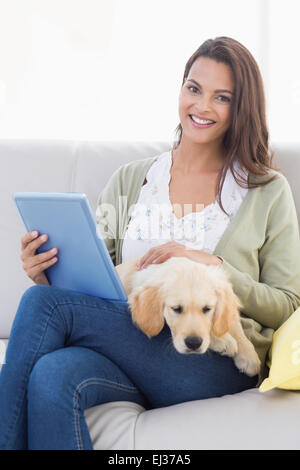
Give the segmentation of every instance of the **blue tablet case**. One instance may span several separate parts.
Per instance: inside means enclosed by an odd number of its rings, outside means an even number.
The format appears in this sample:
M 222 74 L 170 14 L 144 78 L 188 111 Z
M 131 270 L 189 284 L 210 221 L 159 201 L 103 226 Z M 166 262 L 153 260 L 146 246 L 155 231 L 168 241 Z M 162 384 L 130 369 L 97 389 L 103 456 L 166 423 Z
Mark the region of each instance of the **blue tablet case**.
M 45 272 L 49 281 L 52 286 L 69 289 L 113 301 L 127 302 L 127 295 L 116 271 L 90 206 L 87 196 L 82 193 L 43 193 L 20 192 L 12 194 L 27 231 L 38 231 L 39 235 L 48 234 L 48 240 L 38 249 L 36 253 L 47 251 L 54 247 L 58 249 L 58 261 L 52 266 L 48 268 Z

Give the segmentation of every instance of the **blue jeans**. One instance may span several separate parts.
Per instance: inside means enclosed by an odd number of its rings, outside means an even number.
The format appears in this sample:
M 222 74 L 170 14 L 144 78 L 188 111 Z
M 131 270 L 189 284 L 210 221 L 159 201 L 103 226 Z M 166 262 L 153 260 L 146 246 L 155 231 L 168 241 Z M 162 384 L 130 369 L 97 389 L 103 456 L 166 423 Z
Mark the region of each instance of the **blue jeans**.
M 250 378 L 236 368 L 231 358 L 209 351 L 203 355 L 178 353 L 173 346 L 169 326 L 165 326 L 159 335 L 150 339 L 133 324 L 128 304 L 113 302 L 69 290 L 46 286 L 33 286 L 24 293 L 14 321 L 6 354 L 6 363 L 0 372 L 0 449 L 92 449 L 92 443 L 84 416 L 84 410 L 99 404 L 116 401 L 129 401 L 137 403 L 148 409 L 163 407 L 189 401 L 237 393 L 257 385 L 257 376 Z

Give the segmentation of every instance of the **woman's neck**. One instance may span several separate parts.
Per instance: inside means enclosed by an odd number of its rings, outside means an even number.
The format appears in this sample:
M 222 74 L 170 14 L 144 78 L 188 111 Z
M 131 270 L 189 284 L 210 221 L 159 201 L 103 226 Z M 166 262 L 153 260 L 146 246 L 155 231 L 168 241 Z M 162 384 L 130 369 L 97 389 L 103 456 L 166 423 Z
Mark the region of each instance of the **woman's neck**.
M 172 168 L 186 174 L 191 173 L 193 174 L 198 173 L 214 173 L 220 171 L 223 165 L 225 156 L 225 148 L 218 143 L 200 144 L 194 145 L 181 141 L 179 145 L 172 153 L 172 159 L 173 163 Z

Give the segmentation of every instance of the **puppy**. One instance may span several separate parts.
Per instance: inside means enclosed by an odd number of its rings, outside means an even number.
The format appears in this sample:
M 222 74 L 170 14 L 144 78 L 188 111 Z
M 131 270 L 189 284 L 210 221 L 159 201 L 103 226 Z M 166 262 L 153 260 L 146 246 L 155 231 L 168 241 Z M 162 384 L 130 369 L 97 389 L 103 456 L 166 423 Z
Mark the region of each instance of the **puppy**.
M 131 309 L 133 322 L 150 338 L 160 333 L 166 321 L 171 331 L 174 346 L 179 353 L 191 353 L 204 354 L 209 348 L 221 354 L 232 357 L 237 368 L 242 372 L 250 376 L 258 375 L 260 368 L 260 361 L 252 344 L 245 335 L 240 320 L 239 309 L 243 306 L 235 294 L 225 272 L 222 268 L 214 266 L 208 266 L 188 259 L 184 257 L 172 257 L 163 263 L 150 265 L 145 269 L 138 271 L 137 266 L 140 258 L 135 258 L 115 267 L 128 297 L 128 302 Z

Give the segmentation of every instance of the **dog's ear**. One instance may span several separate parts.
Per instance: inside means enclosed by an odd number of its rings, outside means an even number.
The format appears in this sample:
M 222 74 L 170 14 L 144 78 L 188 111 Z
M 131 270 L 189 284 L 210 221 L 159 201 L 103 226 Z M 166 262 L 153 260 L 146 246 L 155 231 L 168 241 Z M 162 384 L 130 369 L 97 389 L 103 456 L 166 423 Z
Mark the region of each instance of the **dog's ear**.
M 218 300 L 214 314 L 213 321 L 213 327 L 212 325 L 213 332 L 217 337 L 221 337 L 228 332 L 233 322 L 238 321 L 239 317 L 239 309 L 242 305 L 238 298 L 233 291 L 231 284 L 226 281 L 225 282 L 221 282 L 217 289 Z
M 131 310 L 133 321 L 149 338 L 159 334 L 164 325 L 164 318 L 163 314 L 164 306 L 163 298 L 158 286 L 144 286 L 133 291 L 129 297 L 128 300 Z

